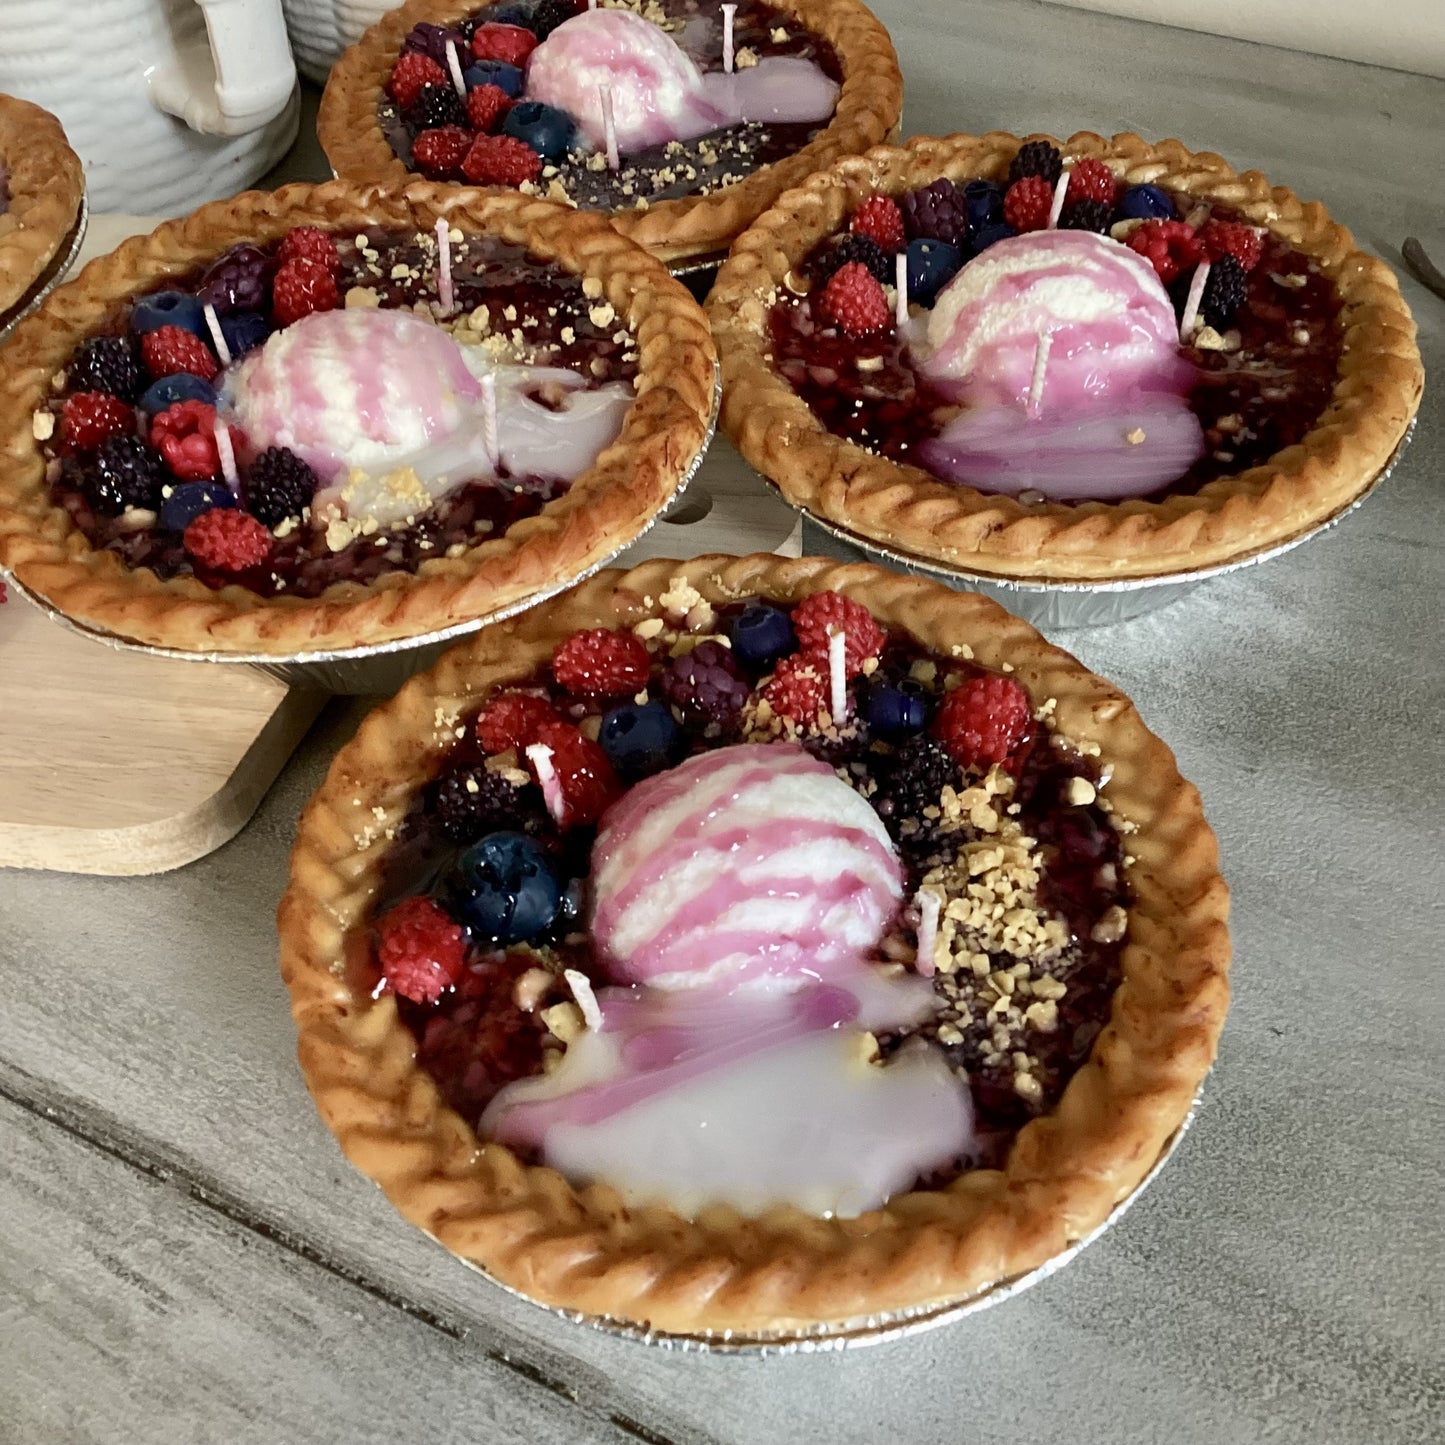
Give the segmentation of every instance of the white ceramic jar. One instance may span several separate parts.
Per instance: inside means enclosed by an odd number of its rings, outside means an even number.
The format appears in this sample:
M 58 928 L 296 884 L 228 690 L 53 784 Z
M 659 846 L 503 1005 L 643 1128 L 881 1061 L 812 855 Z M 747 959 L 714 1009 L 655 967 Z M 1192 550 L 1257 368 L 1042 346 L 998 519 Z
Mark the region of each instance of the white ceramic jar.
M 92 210 L 137 214 L 174 214 L 244 189 L 280 158 L 295 138 L 299 112 L 296 77 L 279 0 L 0 0 L 0 90 L 34 102 L 57 114 L 85 167 Z
M 304 75 L 323 83 L 341 52 L 359 39 L 364 30 L 374 23 L 400 0 L 283 0 L 287 25 L 297 66 Z

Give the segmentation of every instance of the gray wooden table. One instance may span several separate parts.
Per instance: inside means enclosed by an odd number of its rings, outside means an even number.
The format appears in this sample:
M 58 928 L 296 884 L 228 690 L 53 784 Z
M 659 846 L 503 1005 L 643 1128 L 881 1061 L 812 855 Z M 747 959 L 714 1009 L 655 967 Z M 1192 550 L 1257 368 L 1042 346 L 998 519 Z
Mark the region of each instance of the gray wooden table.
M 1063 1272 L 1006 1306 L 929 1336 L 853 1354 L 756 1361 L 678 1357 L 578 1331 L 500 1293 L 409 1227 L 341 1157 L 304 1093 L 271 924 L 296 814 L 362 709 L 333 704 L 244 834 L 216 855 L 179 873 L 140 881 L 0 873 L 0 1441 L 3 1445 L 578 1441 L 1256 1442 L 1418 1445 L 1442 1436 L 1442 1369 L 1441 607 L 1445 416 L 1434 392 L 1398 476 L 1335 533 L 1265 569 L 1215 583 L 1154 618 L 1064 639 L 1088 663 L 1125 686 L 1203 790 L 1236 895 L 1236 1001 L 1199 1120 L 1165 1174 L 1120 1226 Z M 1411 232 L 1445 255 L 1439 182 L 1445 87 L 1441 82 L 1015 0 L 877 0 L 905 64 L 909 129 L 1133 129 L 1221 151 L 1323 199 L 1388 261 Z M 1445 363 L 1445 305 L 1408 281 L 1430 368 Z

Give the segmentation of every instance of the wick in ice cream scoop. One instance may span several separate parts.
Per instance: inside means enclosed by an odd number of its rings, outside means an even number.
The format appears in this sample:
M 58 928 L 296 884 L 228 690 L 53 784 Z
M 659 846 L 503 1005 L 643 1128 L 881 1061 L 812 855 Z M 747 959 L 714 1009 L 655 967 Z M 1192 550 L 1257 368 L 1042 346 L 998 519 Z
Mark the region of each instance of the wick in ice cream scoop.
M 448 67 L 453 85 L 459 97 L 465 102 L 467 95 L 467 91 L 462 69 L 460 64 L 455 41 L 448 38 L 445 44 L 445 50 Z
M 1045 331 L 1040 333 L 1037 341 L 1032 376 L 1026 406 L 1026 414 L 1031 418 L 1036 418 L 1040 415 L 1043 390 L 1049 354 L 1052 344 L 1052 332 Z
M 600 1031 L 603 1021 L 601 1009 L 590 981 L 585 974 L 575 969 L 565 969 L 563 975 L 583 1016 L 585 1026 L 595 1032 Z
M 906 250 L 898 253 L 895 259 L 895 316 L 897 327 L 902 328 L 908 321 L 908 272 L 907 255 Z
M 1202 299 L 1211 269 L 1211 261 L 1205 260 L 1198 265 L 1192 279 L 1181 318 L 1179 335 L 1181 343 L 1188 344 L 1196 328 Z
M 454 294 L 452 277 L 449 232 L 449 225 L 445 218 L 438 218 L 435 224 L 435 231 L 437 247 L 437 279 L 438 299 L 444 313 L 450 314 L 454 304 Z
M 1057 229 L 1064 204 L 1071 176 L 1070 168 L 1064 168 L 1055 184 L 1046 226 L 1048 230 Z
M 203 308 L 203 314 L 218 358 L 222 366 L 229 366 L 233 359 L 221 328 L 217 314 L 213 306 L 208 303 Z
M 480 379 L 482 415 L 482 438 L 489 462 L 495 471 L 500 469 L 500 453 L 495 376 L 489 373 Z
M 723 17 L 723 68 L 725 73 L 732 74 L 734 70 L 734 24 L 737 5 L 733 3 L 726 3 L 721 6 Z
M 213 421 L 213 432 L 223 479 L 230 490 L 234 493 L 239 493 L 240 480 L 228 425 L 218 415 Z
M 603 82 L 598 85 L 598 90 L 604 131 L 606 158 L 609 169 L 615 171 L 619 169 L 620 161 L 610 83 Z
M 917 946 L 915 964 L 915 970 L 921 977 L 932 977 L 935 971 L 934 956 L 941 905 L 940 894 L 931 890 L 920 890 L 915 900 L 920 912 L 920 919 L 917 932 Z

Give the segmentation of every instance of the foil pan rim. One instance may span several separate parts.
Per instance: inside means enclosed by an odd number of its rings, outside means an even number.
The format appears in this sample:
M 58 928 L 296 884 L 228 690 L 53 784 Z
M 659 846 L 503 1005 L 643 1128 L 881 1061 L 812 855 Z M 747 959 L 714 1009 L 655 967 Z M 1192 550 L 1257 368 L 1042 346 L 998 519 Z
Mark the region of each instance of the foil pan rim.
M 802 1330 L 748 1333 L 730 1331 L 689 1333 L 655 1331 L 628 1321 L 550 1306 L 499 1280 L 472 1261 L 455 1256 L 464 1265 L 506 1293 L 556 1317 L 619 1338 L 673 1352 L 755 1358 L 807 1354 L 835 1353 L 867 1347 L 925 1333 L 1005 1302 L 1057 1272 L 1120 1220 L 1161 1172 L 1194 1121 L 1203 1100 L 1202 1082 L 1189 1109 L 1149 1170 L 1129 1194 L 1120 1199 L 1098 1226 L 1034 1269 L 986 1287 L 962 1299 Z
M 1089 596 L 1101 593 L 1133 592 L 1162 587 L 1187 586 L 1275 559 L 1329 530 L 1362 505 L 1394 471 L 1415 431 L 1418 418 L 1412 418 L 1385 463 L 1356 495 L 1330 515 L 1299 534 L 1246 555 L 1201 568 L 1136 577 L 1087 581 L 1070 579 L 1016 578 L 918 556 L 855 532 L 802 506 L 794 508 L 812 523 L 843 542 L 894 563 L 956 581 L 976 581 L 1001 589 L 1042 596 Z
M 5 342 L 21 322 L 41 305 L 44 301 L 65 279 L 82 247 L 88 227 L 89 215 L 88 197 L 83 190 L 76 220 L 56 254 L 37 280 L 12 309 L 0 315 L 0 345 Z
M 253 666 L 262 668 L 357 662 L 456 641 L 494 623 L 504 621 L 587 580 L 648 533 L 685 492 L 704 463 L 718 426 L 722 391 L 720 363 L 715 363 L 712 402 L 703 439 L 666 506 L 658 510 L 631 538 L 578 573 L 488 613 L 433 632 L 335 650 L 315 650 L 299 653 L 245 653 L 192 651 L 147 644 L 74 620 L 0 566 L 0 577 L 55 622 L 77 634 L 120 651 L 186 662 Z

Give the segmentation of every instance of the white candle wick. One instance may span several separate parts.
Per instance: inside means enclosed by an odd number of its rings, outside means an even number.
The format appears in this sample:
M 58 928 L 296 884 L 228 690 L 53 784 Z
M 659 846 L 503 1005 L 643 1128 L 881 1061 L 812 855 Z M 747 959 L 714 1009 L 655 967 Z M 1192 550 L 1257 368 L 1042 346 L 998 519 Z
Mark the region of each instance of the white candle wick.
M 454 294 L 452 278 L 449 232 L 449 224 L 445 218 L 439 218 L 435 224 L 435 230 L 437 246 L 437 280 L 438 298 L 443 311 L 448 314 L 452 311 L 454 303 Z
M 465 102 L 467 94 L 466 86 L 458 55 L 455 40 L 448 39 L 445 44 L 445 51 L 452 82 L 459 97 Z
M 723 66 L 725 73 L 732 74 L 734 70 L 734 20 L 737 7 L 736 3 L 726 3 L 721 6 L 723 17 Z
M 611 88 L 609 82 L 600 82 L 598 89 L 603 125 L 607 165 L 610 170 L 616 171 L 621 166 L 612 103 Z
M 482 439 L 489 463 L 497 471 L 501 465 L 496 393 L 496 377 L 489 372 L 480 379 L 482 414 Z
M 1051 230 L 1057 228 L 1064 205 L 1071 174 L 1070 170 L 1066 168 L 1061 173 L 1055 185 L 1046 228 Z
M 223 478 L 232 493 L 239 491 L 239 476 L 228 425 L 218 415 L 213 421 L 213 433 Z
M 935 970 L 934 956 L 941 905 L 940 894 L 931 890 L 921 890 L 915 899 L 921 914 L 917 934 L 917 949 L 915 963 L 916 972 L 923 977 L 933 977 Z
M 602 1013 L 593 988 L 587 976 L 576 969 L 565 969 L 563 975 L 583 1016 L 585 1026 L 594 1031 L 600 1031 L 603 1023 Z
M 1187 344 L 1195 331 L 1202 299 L 1211 269 L 1211 261 L 1205 260 L 1197 266 L 1189 288 L 1180 324 L 1180 341 Z
M 847 717 L 846 633 L 842 629 L 830 628 L 828 647 L 830 691 L 830 709 L 834 724 L 841 724 Z
M 895 309 L 896 324 L 900 328 L 904 327 L 908 319 L 908 272 L 907 255 L 906 250 L 898 253 L 895 259 L 895 284 L 896 288 Z
M 528 746 L 525 750 L 525 755 L 532 766 L 543 794 L 544 802 L 554 820 L 561 826 L 566 815 L 566 805 L 560 781 L 552 762 L 553 750 L 544 744 L 539 743 Z
M 1032 375 L 1026 407 L 1026 414 L 1031 418 L 1037 418 L 1040 413 L 1048 358 L 1052 343 L 1052 333 L 1045 331 L 1040 333 L 1037 342 Z
M 206 303 L 203 309 L 203 315 L 210 333 L 215 351 L 222 366 L 229 366 L 233 359 L 220 326 L 219 320 L 213 305 Z

